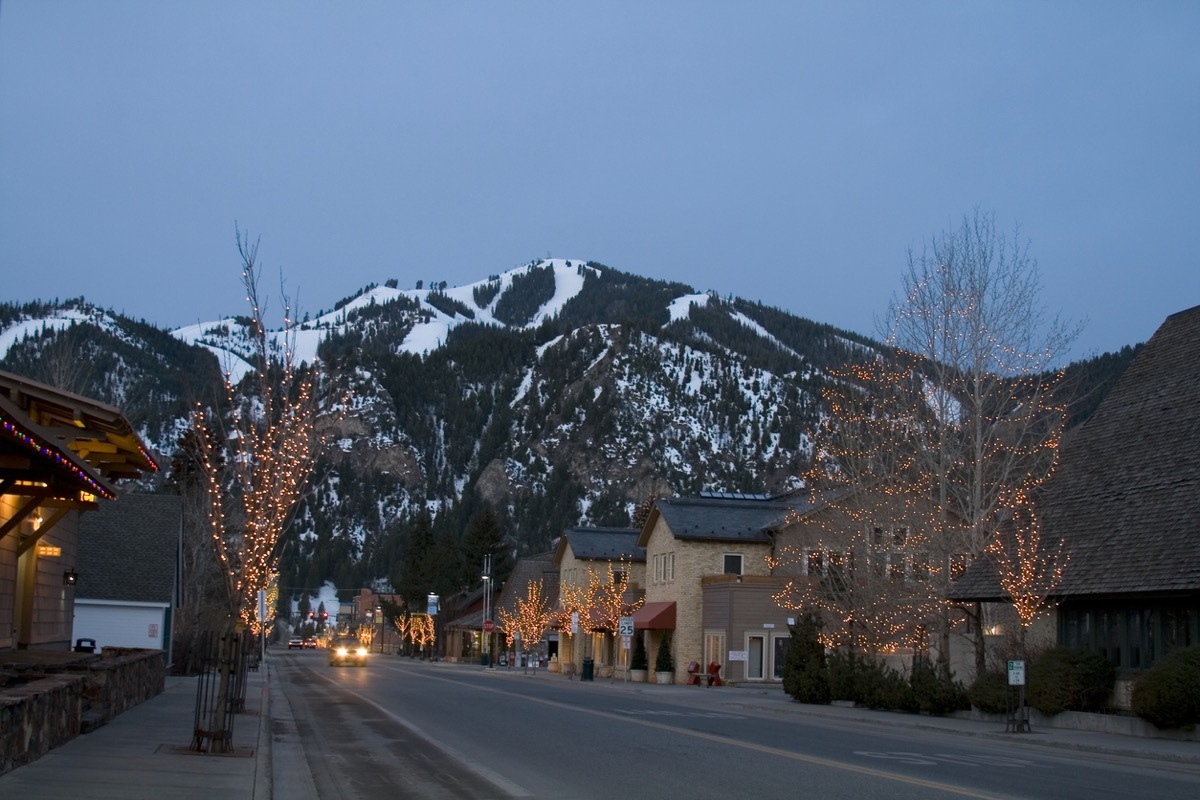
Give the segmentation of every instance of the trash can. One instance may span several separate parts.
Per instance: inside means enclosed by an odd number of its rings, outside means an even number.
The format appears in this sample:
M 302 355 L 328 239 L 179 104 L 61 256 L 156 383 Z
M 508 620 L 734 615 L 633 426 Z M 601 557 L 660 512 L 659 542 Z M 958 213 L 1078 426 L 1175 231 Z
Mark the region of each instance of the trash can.
M 78 638 L 75 643 L 74 652 L 81 653 L 95 653 L 96 642 L 95 639 L 85 638 Z
M 485 652 L 481 654 L 481 665 L 486 667 L 489 666 L 489 653 Z
M 582 672 L 580 678 L 581 681 L 594 681 L 594 659 L 590 658 L 585 658 L 582 663 Z

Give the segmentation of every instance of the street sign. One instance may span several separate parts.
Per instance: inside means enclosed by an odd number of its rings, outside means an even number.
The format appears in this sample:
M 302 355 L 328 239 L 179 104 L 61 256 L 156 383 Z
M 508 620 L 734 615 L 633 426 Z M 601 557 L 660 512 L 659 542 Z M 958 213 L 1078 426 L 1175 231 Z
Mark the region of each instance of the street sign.
M 495 627 L 494 621 L 490 620 L 485 620 L 483 623 L 483 631 L 490 634 L 494 631 Z
M 1025 677 L 1025 662 L 1022 660 L 1008 660 L 1007 665 L 1008 685 L 1013 686 L 1024 686 L 1026 682 Z
M 629 650 L 631 646 L 631 636 L 622 636 L 622 649 Z
M 634 620 L 632 616 L 623 616 L 619 618 L 618 634 L 626 637 L 634 635 Z

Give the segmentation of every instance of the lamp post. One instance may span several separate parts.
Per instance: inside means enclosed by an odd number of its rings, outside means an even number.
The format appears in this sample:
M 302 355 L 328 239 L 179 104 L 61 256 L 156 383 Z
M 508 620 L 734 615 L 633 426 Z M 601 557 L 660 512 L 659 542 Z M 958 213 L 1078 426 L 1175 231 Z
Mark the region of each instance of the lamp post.
M 491 586 L 492 554 L 486 554 L 484 560 L 482 579 L 483 583 L 483 618 L 481 628 L 481 649 L 483 653 L 482 658 L 484 666 L 491 667 L 491 632 L 488 628 L 488 624 L 491 620 L 491 603 L 492 597 Z

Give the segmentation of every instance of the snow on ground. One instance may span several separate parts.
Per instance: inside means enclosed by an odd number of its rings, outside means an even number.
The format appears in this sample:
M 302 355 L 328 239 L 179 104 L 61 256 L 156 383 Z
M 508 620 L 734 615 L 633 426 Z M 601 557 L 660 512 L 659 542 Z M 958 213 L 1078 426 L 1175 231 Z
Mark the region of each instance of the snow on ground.
M 672 322 L 689 318 L 692 303 L 702 307 L 706 307 L 710 297 L 708 294 L 692 294 L 683 296 L 672 301 L 668 308 Z
M 59 317 L 24 320 L 9 327 L 0 332 L 0 357 L 5 356 L 10 348 L 27 337 L 37 335 L 44 330 L 64 330 L 77 323 L 86 320 L 86 316 L 74 311 L 61 311 Z

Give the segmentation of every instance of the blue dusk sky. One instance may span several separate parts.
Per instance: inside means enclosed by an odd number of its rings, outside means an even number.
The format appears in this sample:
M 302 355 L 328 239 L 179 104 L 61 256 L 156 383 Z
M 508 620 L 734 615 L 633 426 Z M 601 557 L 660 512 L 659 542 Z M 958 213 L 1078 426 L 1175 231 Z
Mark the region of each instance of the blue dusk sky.
M 0 299 L 16 302 L 80 297 L 168 329 L 245 311 L 234 225 L 261 239 L 260 253 L 273 299 L 281 273 L 303 311 L 322 311 L 369 283 L 469 283 L 545 256 L 602 262 L 616 269 L 763 302 L 815 320 L 874 336 L 913 250 L 978 207 L 1020 230 L 1040 268 L 1046 308 L 1087 326 L 1068 357 L 1078 358 L 1146 340 L 1167 315 L 1200 303 L 1200 2 L 1084 2 L 909 2 L 309 2 L 0 0 Z

